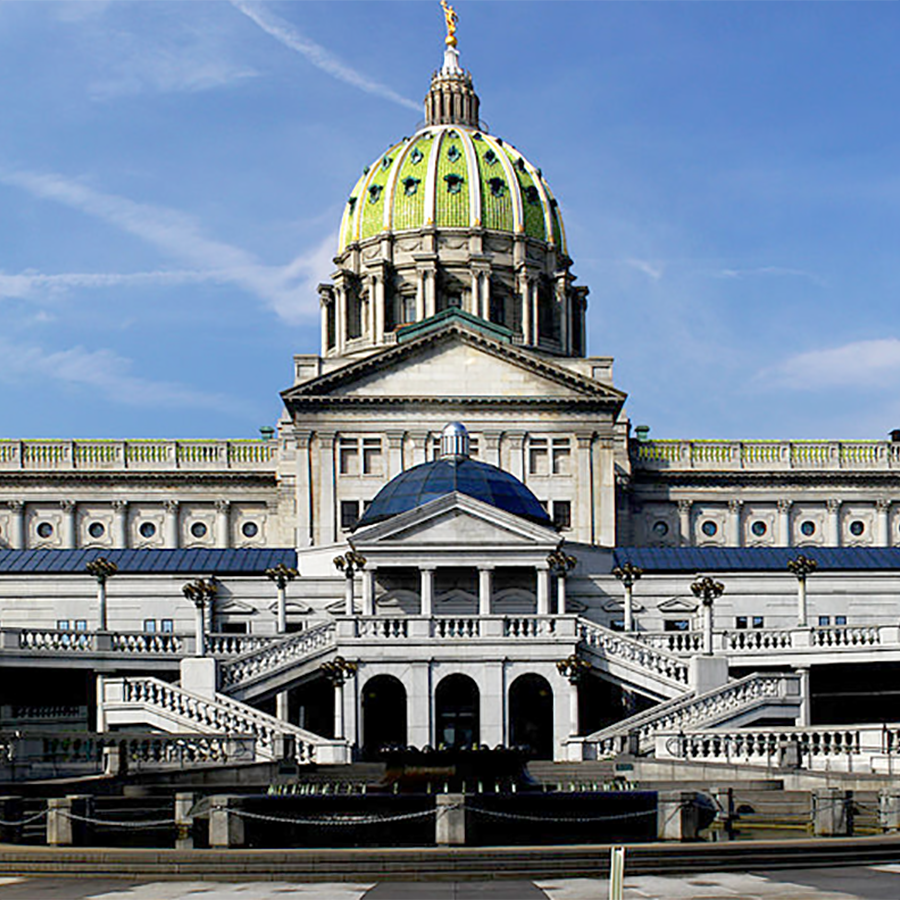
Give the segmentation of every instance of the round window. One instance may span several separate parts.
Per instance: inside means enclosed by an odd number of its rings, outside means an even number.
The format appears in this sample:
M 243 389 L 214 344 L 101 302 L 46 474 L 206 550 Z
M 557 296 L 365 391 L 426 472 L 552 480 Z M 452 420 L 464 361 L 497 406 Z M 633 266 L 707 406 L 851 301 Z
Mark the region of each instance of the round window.
M 207 526 L 202 522 L 196 522 L 191 525 L 190 531 L 193 537 L 198 538 L 203 538 L 207 533 Z
M 92 522 L 88 528 L 88 532 L 91 537 L 96 538 L 102 537 L 105 532 L 105 528 L 103 524 L 99 522 Z
M 39 537 L 44 538 L 48 538 L 52 536 L 53 532 L 53 525 L 48 522 L 42 522 L 38 524 L 36 531 Z
M 653 523 L 652 529 L 654 533 L 660 536 L 665 536 L 669 531 L 669 525 L 664 521 L 660 520 Z
M 142 537 L 147 538 L 153 537 L 156 533 L 156 526 L 153 522 L 145 521 L 139 527 L 139 532 Z
M 816 530 L 816 526 L 814 522 L 809 520 L 807 520 L 801 523 L 800 528 L 801 533 L 805 536 L 812 536 Z
M 767 531 L 767 525 L 765 522 L 757 520 L 752 523 L 751 527 L 751 531 L 754 536 L 761 537 L 765 535 Z
M 248 538 L 253 538 L 258 534 L 259 530 L 258 525 L 254 522 L 248 521 L 242 524 L 242 534 Z
M 865 523 L 860 520 L 855 520 L 850 523 L 849 527 L 850 533 L 854 536 L 860 536 L 864 533 L 865 529 Z
M 717 524 L 710 520 L 702 522 L 701 529 L 703 534 L 709 537 L 716 535 L 718 528 Z

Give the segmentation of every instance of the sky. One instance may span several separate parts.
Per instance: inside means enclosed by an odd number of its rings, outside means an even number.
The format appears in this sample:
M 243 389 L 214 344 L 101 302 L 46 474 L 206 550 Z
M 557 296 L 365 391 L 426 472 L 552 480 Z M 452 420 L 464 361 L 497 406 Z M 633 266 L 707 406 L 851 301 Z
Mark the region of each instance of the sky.
M 0 0 L 0 434 L 9 437 L 252 437 L 281 415 L 280 391 L 292 381 L 292 354 L 319 351 L 317 283 L 329 277 L 343 203 L 364 166 L 419 124 L 431 73 L 441 62 L 445 24 L 437 0 L 294 0 L 95 0 Z M 473 74 L 487 124 L 542 169 L 560 203 L 578 282 L 589 286 L 589 353 L 615 357 L 616 384 L 628 393 L 627 415 L 658 438 L 884 438 L 900 421 L 900 4 L 875 2 L 630 2 L 457 0 L 461 61 Z

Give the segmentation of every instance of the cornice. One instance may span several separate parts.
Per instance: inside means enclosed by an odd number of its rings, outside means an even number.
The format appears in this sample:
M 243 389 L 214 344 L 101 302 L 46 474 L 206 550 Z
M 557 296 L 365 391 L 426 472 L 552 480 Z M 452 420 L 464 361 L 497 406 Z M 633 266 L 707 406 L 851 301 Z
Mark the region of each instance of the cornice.
M 830 489 L 844 485 L 857 488 L 868 487 L 884 489 L 886 485 L 894 486 L 900 494 L 900 471 L 874 471 L 852 472 L 842 471 L 816 471 L 798 472 L 794 471 L 760 472 L 741 471 L 714 473 L 684 472 L 632 472 L 631 483 L 634 489 L 675 486 L 680 487 L 732 487 L 737 486 L 783 488 L 808 488 L 814 486 L 822 486 Z
M 212 473 L 201 473 L 188 471 L 162 472 L 117 472 L 113 471 L 91 472 L 81 471 L 28 471 L 0 472 L 0 490 L 17 485 L 49 487 L 59 484 L 95 484 L 123 486 L 151 483 L 164 484 L 188 482 L 192 485 L 213 485 L 226 484 L 230 487 L 277 488 L 279 480 L 276 473 L 257 474 L 232 472 Z

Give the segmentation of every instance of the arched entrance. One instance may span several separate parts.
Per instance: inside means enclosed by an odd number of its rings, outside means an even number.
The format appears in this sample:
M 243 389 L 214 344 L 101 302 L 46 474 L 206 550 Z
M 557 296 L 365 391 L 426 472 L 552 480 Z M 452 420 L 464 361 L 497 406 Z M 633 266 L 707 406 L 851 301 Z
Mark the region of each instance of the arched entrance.
M 553 693 L 549 682 L 540 675 L 529 673 L 515 679 L 509 689 L 510 741 L 513 746 L 528 747 L 533 758 L 546 759 L 553 759 Z
M 436 741 L 438 746 L 453 747 L 466 747 L 478 745 L 480 740 L 480 697 L 477 685 L 470 677 L 460 674 L 446 676 L 438 685 L 435 696 L 436 728 Z
M 363 727 L 363 756 L 368 759 L 377 758 L 386 747 L 407 746 L 407 695 L 403 685 L 395 676 L 385 675 L 377 675 L 365 683 L 362 695 Z

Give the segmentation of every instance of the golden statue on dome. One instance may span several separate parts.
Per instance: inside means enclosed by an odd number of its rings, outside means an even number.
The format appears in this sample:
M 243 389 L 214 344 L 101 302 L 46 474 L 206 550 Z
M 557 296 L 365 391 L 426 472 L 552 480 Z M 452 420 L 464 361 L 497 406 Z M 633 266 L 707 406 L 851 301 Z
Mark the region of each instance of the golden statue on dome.
M 452 6 L 448 5 L 447 0 L 441 0 L 441 5 L 444 12 L 447 30 L 447 36 L 445 40 L 446 45 L 450 47 L 456 47 L 458 42 L 456 37 L 456 33 L 458 20 L 458 15 Z

